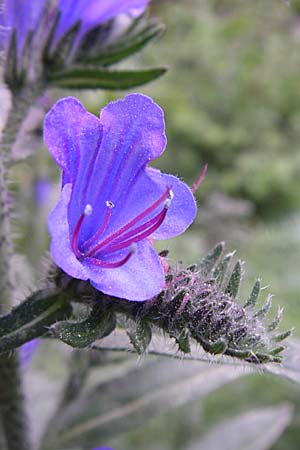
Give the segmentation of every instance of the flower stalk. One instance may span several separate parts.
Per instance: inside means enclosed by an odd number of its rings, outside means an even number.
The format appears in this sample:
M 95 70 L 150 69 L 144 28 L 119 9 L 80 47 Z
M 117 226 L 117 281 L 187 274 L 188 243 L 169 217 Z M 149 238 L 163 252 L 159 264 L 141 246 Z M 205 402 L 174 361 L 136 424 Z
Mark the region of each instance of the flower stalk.
M 29 96 L 29 91 L 23 92 L 16 96 L 12 102 L 12 108 L 8 118 L 6 126 L 3 131 L 0 147 L 0 259 L 0 315 L 9 311 L 12 307 L 14 303 L 14 296 L 15 286 L 14 273 L 12 264 L 13 248 L 11 233 L 9 203 L 9 194 L 7 184 L 7 166 L 10 160 L 10 153 L 16 140 L 25 115 L 36 95 L 35 89 Z M 5 441 L 8 450 L 30 450 L 30 446 L 25 408 L 22 390 L 22 383 L 20 367 L 19 356 L 17 352 L 11 354 L 5 353 L 0 356 L 0 406 L 2 427 Z

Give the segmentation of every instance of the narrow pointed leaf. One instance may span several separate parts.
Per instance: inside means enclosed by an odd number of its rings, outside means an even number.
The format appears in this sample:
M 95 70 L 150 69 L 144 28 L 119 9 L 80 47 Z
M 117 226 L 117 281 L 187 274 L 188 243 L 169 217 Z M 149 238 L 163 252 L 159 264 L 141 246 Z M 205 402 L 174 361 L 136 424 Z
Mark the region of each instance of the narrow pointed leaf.
M 283 308 L 279 307 L 278 310 L 278 312 L 276 316 L 272 322 L 268 325 L 268 330 L 270 331 L 274 331 L 278 326 L 282 318 L 283 314 Z
M 239 288 L 241 282 L 242 270 L 242 265 L 240 261 L 238 261 L 235 266 L 232 273 L 230 278 L 225 292 L 229 294 L 231 297 L 236 298 Z
M 138 321 L 132 329 L 127 332 L 131 342 L 136 351 L 139 355 L 144 354 L 151 341 L 152 333 L 151 328 L 149 324 L 143 321 Z
M 244 308 L 254 307 L 256 303 L 260 293 L 261 287 L 261 283 L 259 279 L 255 281 L 255 283 L 249 296 L 249 297 L 244 305 Z
M 165 29 L 163 25 L 159 24 L 151 24 L 143 30 L 136 35 L 122 42 L 118 45 L 108 46 L 105 50 L 105 52 L 99 53 L 86 58 L 87 63 L 98 63 L 102 65 L 107 65 L 114 64 L 131 55 L 135 53 L 141 49 L 151 41 L 161 35 Z
M 287 330 L 287 331 L 280 333 L 274 336 L 273 339 L 274 342 L 280 342 L 284 340 L 290 336 L 292 332 L 292 330 Z
M 116 89 L 126 89 L 147 83 L 163 75 L 168 70 L 164 67 L 161 67 L 144 70 L 130 71 L 111 71 L 103 69 L 91 68 L 83 68 L 74 68 L 64 72 L 59 73 L 49 74 L 49 81 L 56 86 L 65 88 L 88 89 L 94 88 L 115 90 Z
M 230 252 L 232 253 L 227 254 L 219 264 L 218 264 L 213 273 L 213 277 L 215 278 L 216 282 L 216 284 L 221 285 L 224 279 L 225 274 L 232 259 L 235 254 L 235 252 Z
M 29 296 L 26 300 L 16 307 L 9 313 L 3 316 L 0 316 L 0 337 L 2 337 L 20 329 L 40 316 L 59 300 L 60 301 L 61 292 L 59 289 L 51 288 L 38 291 Z
M 78 21 L 70 28 L 64 34 L 56 45 L 54 50 L 50 56 L 50 59 L 55 63 L 53 64 L 57 65 L 57 62 L 65 62 L 65 61 L 71 53 L 74 43 L 76 37 L 81 25 L 81 21 Z
M 202 259 L 199 264 L 200 268 L 204 275 L 209 275 L 212 270 L 219 259 L 224 250 L 224 244 L 225 243 L 221 242 L 214 247 L 211 252 Z
M 272 297 L 273 296 L 269 295 L 266 302 L 259 310 L 255 312 L 254 317 L 261 319 L 262 319 L 267 315 L 271 308 L 272 304 Z
M 12 350 L 33 339 L 41 336 L 45 334 L 50 326 L 57 321 L 63 320 L 70 316 L 72 311 L 71 306 L 62 295 L 47 296 L 43 297 L 46 291 L 40 291 L 39 295 L 35 294 L 31 297 L 29 302 L 26 301 L 10 314 L 0 318 L 0 327 L 2 334 L 0 338 L 0 353 Z M 8 330 L 8 324 L 12 324 L 11 331 Z M 26 312 L 22 318 L 21 312 Z M 36 302 L 38 296 L 40 301 Z M 16 317 L 16 322 L 13 321 Z M 1 326 L 2 322 L 3 328 Z

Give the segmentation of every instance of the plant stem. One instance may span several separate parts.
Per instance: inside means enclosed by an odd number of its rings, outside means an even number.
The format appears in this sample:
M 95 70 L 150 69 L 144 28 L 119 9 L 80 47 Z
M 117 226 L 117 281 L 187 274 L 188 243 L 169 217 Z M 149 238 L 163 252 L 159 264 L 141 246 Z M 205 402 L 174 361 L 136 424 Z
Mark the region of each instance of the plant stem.
M 15 352 L 11 355 L 6 354 L 0 356 L 0 399 L 1 411 L 2 427 L 7 449 L 10 450 L 31 450 L 31 447 L 28 434 L 27 418 L 24 409 L 24 400 L 22 390 L 22 384 L 18 353 Z
M 9 211 L 9 195 L 7 185 L 7 170 L 6 166 L 9 161 L 12 147 L 17 138 L 21 126 L 26 113 L 38 94 L 37 88 L 31 91 L 25 90 L 13 98 L 12 104 L 12 108 L 8 117 L 6 125 L 2 133 L 2 137 L 0 147 L 0 314 L 9 311 L 14 303 L 14 291 L 15 287 L 13 266 L 12 268 L 13 245 L 11 235 Z M 31 448 L 23 395 L 22 392 L 22 382 L 18 351 L 12 354 L 4 354 L 0 356 L 0 416 L 4 438 L 8 450 L 30 450 Z
M 43 91 L 43 87 L 37 83 L 35 86 L 29 86 L 25 88 L 18 93 L 13 97 L 12 102 L 11 108 L 7 118 L 5 126 L 2 132 L 0 147 L 1 153 L 1 160 L 4 156 L 4 161 L 9 161 L 11 152 L 13 145 L 17 139 L 21 126 L 26 115 L 28 111 L 33 104 Z

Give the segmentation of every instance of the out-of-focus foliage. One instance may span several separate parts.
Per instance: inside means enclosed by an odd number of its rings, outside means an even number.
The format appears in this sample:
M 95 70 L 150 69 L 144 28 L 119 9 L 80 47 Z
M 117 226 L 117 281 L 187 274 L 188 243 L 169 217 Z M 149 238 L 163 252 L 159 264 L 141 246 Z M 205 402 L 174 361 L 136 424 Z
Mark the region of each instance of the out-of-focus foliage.
M 169 146 L 172 150 L 172 158 L 164 161 L 167 167 L 192 180 L 196 178 L 204 161 L 210 164 L 205 189 L 217 190 L 253 201 L 259 215 L 276 215 L 300 205 L 300 179 L 298 175 L 300 160 L 300 80 L 299 76 L 300 60 L 300 17 L 285 1 L 269 0 L 250 2 L 239 0 L 227 2 L 220 0 L 188 0 L 184 2 L 164 2 L 165 8 L 159 8 L 159 14 L 164 16 L 168 31 L 155 50 L 146 52 L 149 63 L 159 60 L 171 65 L 171 71 L 165 78 L 145 89 L 163 106 L 166 114 Z

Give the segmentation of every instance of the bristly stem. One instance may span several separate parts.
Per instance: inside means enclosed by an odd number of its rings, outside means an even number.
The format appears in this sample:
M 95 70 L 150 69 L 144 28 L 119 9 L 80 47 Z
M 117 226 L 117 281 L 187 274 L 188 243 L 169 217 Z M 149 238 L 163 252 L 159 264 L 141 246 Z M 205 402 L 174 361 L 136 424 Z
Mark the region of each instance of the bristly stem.
M 2 132 L 0 143 L 1 157 L 5 162 L 9 162 L 11 158 L 11 153 L 13 145 L 17 139 L 19 133 L 24 119 L 27 113 L 38 97 L 42 94 L 43 90 L 43 86 L 38 83 L 33 86 L 31 85 L 23 89 L 14 95 L 12 99 L 12 104 L 6 122 L 5 126 Z
M 36 87 L 33 91 L 24 90 L 13 98 L 11 111 L 8 116 L 7 122 L 2 134 L 0 146 L 0 315 L 10 310 L 14 302 L 14 292 L 15 286 L 14 277 L 14 273 L 12 265 L 13 247 L 10 224 L 10 207 L 9 194 L 7 186 L 7 165 L 10 161 L 12 148 L 18 136 L 22 123 L 27 111 L 38 95 L 38 91 Z M 31 450 L 29 434 L 22 390 L 22 379 L 18 352 L 11 354 L 4 354 L 0 356 L 0 417 L 7 450 Z
M 1 409 L 2 429 L 7 450 L 31 450 L 31 447 L 28 435 L 27 419 L 23 409 L 24 400 L 22 390 L 21 374 L 20 370 L 18 354 L 16 352 L 10 355 L 6 354 L 0 356 L 0 401 Z

